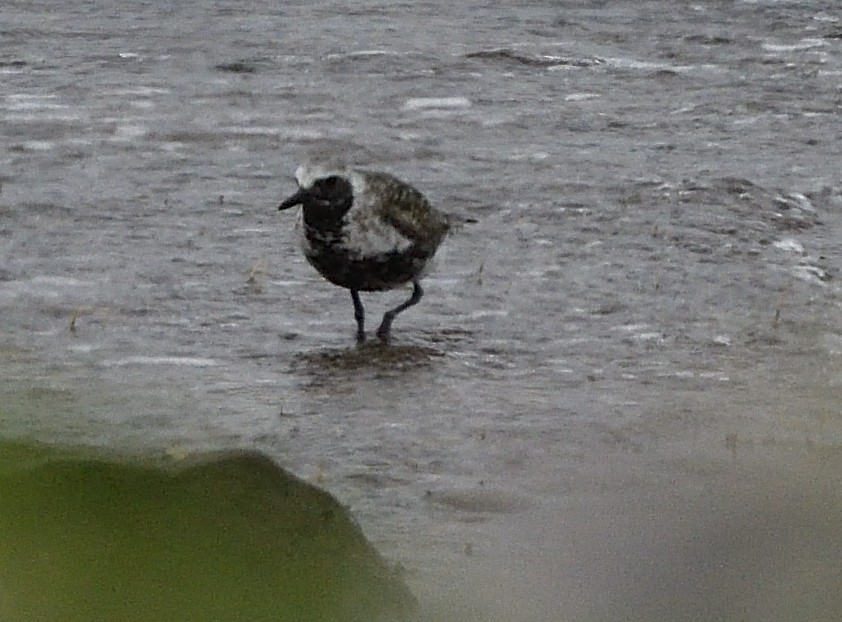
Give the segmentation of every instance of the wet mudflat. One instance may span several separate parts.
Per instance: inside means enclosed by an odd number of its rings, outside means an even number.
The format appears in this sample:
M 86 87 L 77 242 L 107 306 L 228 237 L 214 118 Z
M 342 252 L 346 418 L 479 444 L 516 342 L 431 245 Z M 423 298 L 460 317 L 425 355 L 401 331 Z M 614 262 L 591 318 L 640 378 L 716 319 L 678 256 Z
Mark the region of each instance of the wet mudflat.
M 823 541 L 840 502 L 826 486 L 839 475 L 840 268 L 840 17 L 832 3 L 743 2 L 716 4 L 652 2 L 622 8 L 602 3 L 526 3 L 518 7 L 409 4 L 229 6 L 210 4 L 70 8 L 20 2 L 3 9 L 1 131 L 4 137 L 0 195 L 0 355 L 4 404 L 2 435 L 139 450 L 257 449 L 339 497 L 382 553 L 402 565 L 433 616 L 541 620 L 557 610 L 577 619 L 652 615 L 651 598 L 600 610 L 626 588 L 645 597 L 645 587 L 600 570 L 668 559 L 689 535 L 754 506 L 760 526 L 781 498 L 782 534 Z M 349 294 L 322 281 L 298 252 L 295 216 L 274 209 L 293 187 L 292 172 L 302 158 L 339 157 L 410 180 L 442 209 L 476 218 L 447 239 L 420 304 L 397 319 L 392 344 L 355 344 Z M 404 291 L 364 297 L 372 318 L 408 294 Z M 796 490 L 810 513 L 829 517 L 822 528 L 800 520 Z M 732 603 L 736 597 L 719 586 L 704 602 Z M 796 619 L 758 606 L 750 619 Z M 763 541 L 739 559 L 773 556 Z M 814 568 L 831 568 L 824 558 L 807 555 Z M 815 586 L 827 586 L 829 573 L 816 571 Z M 701 608 L 700 619 L 727 610 Z

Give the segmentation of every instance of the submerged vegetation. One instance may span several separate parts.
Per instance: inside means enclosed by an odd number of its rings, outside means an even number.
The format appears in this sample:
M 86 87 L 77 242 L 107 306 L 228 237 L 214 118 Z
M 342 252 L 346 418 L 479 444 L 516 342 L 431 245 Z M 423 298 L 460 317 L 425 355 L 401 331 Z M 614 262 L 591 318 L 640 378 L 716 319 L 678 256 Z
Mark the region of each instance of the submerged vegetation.
M 119 620 L 127 621 L 252 620 L 365 620 L 412 609 L 415 600 L 392 570 L 366 541 L 347 510 L 326 493 L 286 473 L 265 456 L 255 452 L 212 454 L 176 460 L 126 458 L 92 451 L 7 442 L 0 443 L 0 616 L 5 622 Z

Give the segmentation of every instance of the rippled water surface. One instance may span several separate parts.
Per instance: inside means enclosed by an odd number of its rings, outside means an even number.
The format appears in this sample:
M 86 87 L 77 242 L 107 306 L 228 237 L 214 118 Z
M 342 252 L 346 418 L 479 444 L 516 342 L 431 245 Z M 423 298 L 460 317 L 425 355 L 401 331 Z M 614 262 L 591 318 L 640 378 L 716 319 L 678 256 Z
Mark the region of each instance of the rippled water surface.
M 162 451 L 247 447 L 264 451 L 290 470 L 325 487 L 350 507 L 366 534 L 388 558 L 401 564 L 435 617 L 543 620 L 563 613 L 571 619 L 653 619 L 645 585 L 606 571 L 674 560 L 690 534 L 717 534 L 720 518 L 736 532 L 770 528 L 763 517 L 786 516 L 782 540 L 835 533 L 841 500 L 831 483 L 840 475 L 842 336 L 840 309 L 842 15 L 834 2 L 583 2 L 441 3 L 5 2 L 0 27 L 0 359 L 4 436 Z M 355 345 L 351 297 L 321 279 L 297 250 L 296 217 L 275 207 L 293 188 L 292 171 L 305 158 L 325 156 L 388 171 L 414 183 L 438 208 L 475 219 L 448 238 L 422 302 L 395 321 L 393 343 Z M 758 562 L 753 619 L 796 619 L 763 597 L 772 580 Z M 700 619 L 729 619 L 730 592 L 713 584 L 709 605 Z M 408 294 L 404 291 L 364 296 L 371 318 Z M 681 593 L 697 594 L 692 562 L 686 575 L 665 570 Z M 801 521 L 799 500 L 828 519 L 819 528 Z M 704 567 L 727 547 L 687 552 Z M 769 543 L 761 541 L 737 559 L 764 559 Z M 809 557 L 813 567 L 831 570 L 840 558 Z M 807 619 L 832 619 L 833 599 Z M 820 571 L 809 586 L 832 584 Z

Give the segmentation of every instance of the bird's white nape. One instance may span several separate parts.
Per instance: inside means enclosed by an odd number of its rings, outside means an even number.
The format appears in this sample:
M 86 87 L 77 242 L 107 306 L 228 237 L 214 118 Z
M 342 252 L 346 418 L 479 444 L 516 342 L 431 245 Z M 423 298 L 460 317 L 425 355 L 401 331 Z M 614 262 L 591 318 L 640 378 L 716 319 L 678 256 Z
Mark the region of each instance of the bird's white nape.
M 300 165 L 295 172 L 295 178 L 299 186 L 306 189 L 311 188 L 313 184 L 316 180 L 334 176 L 349 177 L 349 171 L 345 166 L 316 163 L 306 163 Z

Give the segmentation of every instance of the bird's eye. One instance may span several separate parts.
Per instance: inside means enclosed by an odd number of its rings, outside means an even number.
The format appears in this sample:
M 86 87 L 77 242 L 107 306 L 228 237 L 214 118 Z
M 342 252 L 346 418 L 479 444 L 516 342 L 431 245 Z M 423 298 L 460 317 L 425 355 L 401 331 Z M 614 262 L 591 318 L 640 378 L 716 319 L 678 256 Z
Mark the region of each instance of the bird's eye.
M 340 181 L 337 176 L 331 176 L 329 177 L 319 179 L 314 182 L 312 188 L 312 193 L 317 196 L 327 197 L 333 195 L 336 191 Z

